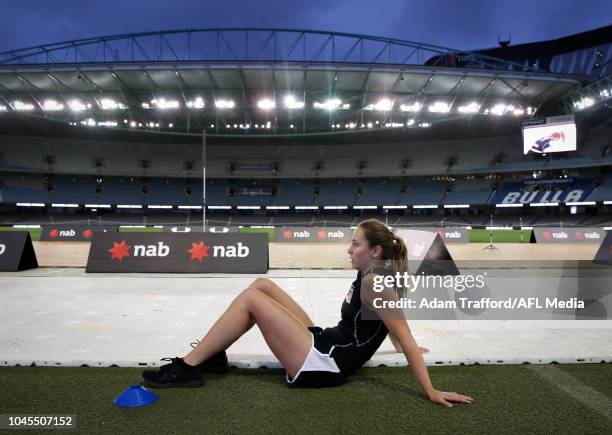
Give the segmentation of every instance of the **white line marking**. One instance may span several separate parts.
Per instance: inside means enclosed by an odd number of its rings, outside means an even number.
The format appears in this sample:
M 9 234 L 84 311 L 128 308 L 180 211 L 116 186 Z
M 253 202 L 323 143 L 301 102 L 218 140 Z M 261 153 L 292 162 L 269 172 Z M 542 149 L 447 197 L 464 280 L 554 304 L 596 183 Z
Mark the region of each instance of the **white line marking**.
M 527 365 L 527 368 L 536 373 L 541 377 L 564 391 L 589 408 L 601 414 L 612 421 L 612 400 L 598 391 L 582 383 L 574 377 L 553 365 Z

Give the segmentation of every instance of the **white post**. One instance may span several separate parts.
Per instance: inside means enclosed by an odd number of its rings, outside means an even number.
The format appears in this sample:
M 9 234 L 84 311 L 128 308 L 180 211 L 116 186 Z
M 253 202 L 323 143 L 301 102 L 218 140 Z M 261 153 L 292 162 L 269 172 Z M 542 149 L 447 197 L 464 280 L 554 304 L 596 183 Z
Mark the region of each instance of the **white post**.
M 203 195 L 202 212 L 203 220 L 202 224 L 203 232 L 207 231 L 206 230 L 206 132 L 204 128 L 202 135 L 202 165 L 203 183 L 202 188 L 203 186 Z

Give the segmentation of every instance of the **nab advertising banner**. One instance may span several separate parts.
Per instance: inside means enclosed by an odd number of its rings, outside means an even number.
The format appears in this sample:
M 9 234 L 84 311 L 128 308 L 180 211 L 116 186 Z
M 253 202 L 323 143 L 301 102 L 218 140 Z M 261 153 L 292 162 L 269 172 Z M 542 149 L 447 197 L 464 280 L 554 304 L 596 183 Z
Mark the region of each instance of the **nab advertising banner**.
M 275 228 L 275 242 L 282 243 L 320 242 L 333 242 L 350 243 L 352 239 L 352 230 L 348 227 L 284 227 L 284 228 Z
M 469 243 L 469 236 L 468 229 L 461 227 L 448 227 L 444 228 L 429 227 L 419 228 L 419 230 L 423 231 L 432 232 L 436 232 L 445 243 Z
M 269 262 L 267 234 L 223 234 L 201 233 L 95 233 L 90 248 L 86 272 L 151 272 L 214 273 L 267 273 Z
M 446 246 L 439 233 L 435 232 L 406 229 L 397 229 L 394 233 L 404 240 L 408 248 L 408 265 L 410 273 L 417 275 L 419 274 L 434 275 L 459 275 L 460 273 Z
M 612 265 L 612 231 L 608 231 L 606 236 L 599 248 L 594 259 L 594 262 L 608 265 Z
M 81 225 L 70 225 L 62 224 L 60 225 L 44 225 L 42 231 L 40 241 L 91 241 L 93 234 L 97 232 L 113 233 L 118 231 L 116 226 L 107 226 L 93 225 L 89 226 Z
M 535 243 L 595 243 L 600 244 L 607 234 L 604 230 L 595 228 L 565 227 L 567 228 L 540 227 L 542 228 L 534 228 L 532 232 L 532 237 L 535 237 Z
M 25 231 L 0 231 L 0 271 L 19 271 L 38 267 L 38 265 L 29 232 Z
M 198 232 L 202 232 L 202 225 L 180 226 L 176 226 L 163 226 L 161 229 L 162 232 L 174 232 L 181 233 Z M 233 227 L 222 227 L 206 226 L 206 232 L 215 233 L 238 233 L 239 229 L 237 226 Z

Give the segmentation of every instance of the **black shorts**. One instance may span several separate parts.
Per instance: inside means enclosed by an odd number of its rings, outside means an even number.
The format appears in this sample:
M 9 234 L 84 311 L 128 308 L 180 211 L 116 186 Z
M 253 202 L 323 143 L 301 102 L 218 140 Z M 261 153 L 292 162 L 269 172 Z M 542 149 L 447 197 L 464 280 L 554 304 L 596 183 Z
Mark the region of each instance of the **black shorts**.
M 333 345 L 326 340 L 321 335 L 322 328 L 314 326 L 308 328 L 312 335 L 312 346 L 301 368 L 293 379 L 286 375 L 286 379 L 290 387 L 300 387 L 315 388 L 328 387 L 340 385 L 346 382 L 346 376 L 337 365 L 335 361 L 330 355 L 330 351 Z

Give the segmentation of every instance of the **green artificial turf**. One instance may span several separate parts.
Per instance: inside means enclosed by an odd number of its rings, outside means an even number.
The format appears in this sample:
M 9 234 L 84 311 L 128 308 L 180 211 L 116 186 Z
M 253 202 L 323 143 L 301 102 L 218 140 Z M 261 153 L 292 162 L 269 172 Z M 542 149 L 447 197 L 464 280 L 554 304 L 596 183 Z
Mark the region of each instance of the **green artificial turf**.
M 6 226 L 0 226 L 0 231 L 27 231 L 31 234 L 30 235 L 32 241 L 39 241 L 41 236 L 42 230 L 42 228 L 17 228 Z
M 401 433 L 612 433 L 612 421 L 541 377 L 525 365 L 465 366 L 431 367 L 430 374 L 436 388 L 470 394 L 475 400 L 472 405 L 459 404 L 451 409 L 428 402 L 420 392 L 417 382 L 408 368 L 364 368 L 340 387 L 321 389 L 296 389 L 286 386 L 282 370 L 260 369 L 254 370 L 232 369 L 228 375 L 208 375 L 204 388 L 155 390 L 160 399 L 150 406 L 130 409 L 119 408 L 112 404 L 113 398 L 130 385 L 140 382 L 140 370 L 120 368 L 0 367 L 0 413 L 38 413 L 75 414 L 78 432 L 129 433 L 226 433 Z M 612 364 L 556 365 L 582 382 L 595 388 L 609 398 L 612 394 Z
M 521 243 L 521 231 L 522 233 L 522 243 L 529 243 L 532 231 L 530 230 L 492 230 L 493 239 L 493 243 Z M 470 243 L 489 243 L 490 239 L 491 231 L 483 229 L 473 229 L 469 231 L 469 239 Z
M 247 227 L 243 227 L 239 229 L 240 234 L 241 233 L 263 233 L 268 235 L 268 241 L 270 242 L 274 242 L 275 240 L 275 229 L 273 228 L 257 228 Z
M 141 228 L 127 227 L 118 227 L 118 232 L 162 232 L 162 228 L 148 227 Z

